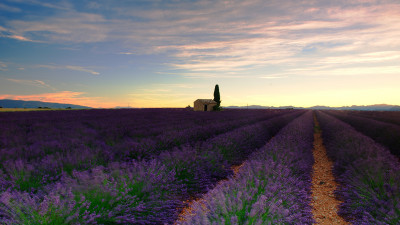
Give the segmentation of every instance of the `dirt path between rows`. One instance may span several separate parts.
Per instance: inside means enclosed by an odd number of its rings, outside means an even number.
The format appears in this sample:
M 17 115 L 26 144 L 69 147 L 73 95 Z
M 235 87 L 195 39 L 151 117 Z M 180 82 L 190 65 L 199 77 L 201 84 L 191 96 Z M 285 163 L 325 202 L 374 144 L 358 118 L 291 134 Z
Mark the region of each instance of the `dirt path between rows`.
M 314 133 L 314 144 L 313 153 L 315 162 L 313 166 L 312 185 L 312 200 L 311 204 L 313 208 L 312 210 L 313 216 L 317 223 L 318 224 L 325 224 L 329 225 L 338 224 L 350 224 L 337 214 L 340 202 L 334 195 L 334 191 L 338 185 L 336 182 L 332 173 L 333 163 L 328 157 L 324 146 L 318 121 L 314 115 L 315 128 Z

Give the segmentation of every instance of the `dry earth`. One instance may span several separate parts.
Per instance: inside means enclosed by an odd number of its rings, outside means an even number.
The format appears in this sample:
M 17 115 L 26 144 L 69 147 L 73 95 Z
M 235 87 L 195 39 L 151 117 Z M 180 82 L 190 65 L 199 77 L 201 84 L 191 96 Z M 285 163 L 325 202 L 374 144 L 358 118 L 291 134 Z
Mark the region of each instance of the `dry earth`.
M 325 224 L 329 225 L 338 224 L 349 224 L 341 217 L 337 213 L 339 205 L 341 202 L 334 197 L 334 192 L 338 185 L 336 182 L 332 173 L 333 163 L 327 156 L 325 147 L 324 147 L 320 129 L 319 124 L 315 116 L 314 117 L 315 126 L 316 128 L 314 134 L 314 144 L 313 153 L 315 162 L 313 166 L 312 185 L 312 203 L 313 210 L 312 210 L 314 218 L 318 224 Z

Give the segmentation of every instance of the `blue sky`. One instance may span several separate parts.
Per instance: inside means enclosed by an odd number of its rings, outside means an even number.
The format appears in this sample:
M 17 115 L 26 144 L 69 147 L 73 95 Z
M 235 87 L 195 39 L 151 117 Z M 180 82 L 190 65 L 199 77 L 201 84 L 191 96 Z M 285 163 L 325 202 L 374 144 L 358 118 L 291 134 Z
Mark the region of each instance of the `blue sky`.
M 0 98 L 68 103 L 99 107 L 129 106 L 134 107 L 185 107 L 198 98 L 212 98 L 215 84 L 219 84 L 223 106 L 255 104 L 270 106 L 294 105 L 299 106 L 327 105 L 332 106 L 378 104 L 400 104 L 400 2 L 396 0 L 319 1 L 311 0 L 290 0 L 272 1 L 260 0 L 238 1 L 155 1 L 78 1 L 2 0 L 0 4 Z

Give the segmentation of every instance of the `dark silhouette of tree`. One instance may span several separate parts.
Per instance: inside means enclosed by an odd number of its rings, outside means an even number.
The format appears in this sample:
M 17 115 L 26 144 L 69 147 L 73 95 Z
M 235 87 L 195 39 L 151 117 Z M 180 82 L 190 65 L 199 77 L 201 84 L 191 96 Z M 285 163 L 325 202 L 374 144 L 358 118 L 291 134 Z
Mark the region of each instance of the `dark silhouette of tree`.
M 218 84 L 215 85 L 214 94 L 214 98 L 213 100 L 218 103 L 216 104 L 218 105 L 214 106 L 214 110 L 220 110 L 220 102 L 221 104 L 220 95 L 219 88 Z

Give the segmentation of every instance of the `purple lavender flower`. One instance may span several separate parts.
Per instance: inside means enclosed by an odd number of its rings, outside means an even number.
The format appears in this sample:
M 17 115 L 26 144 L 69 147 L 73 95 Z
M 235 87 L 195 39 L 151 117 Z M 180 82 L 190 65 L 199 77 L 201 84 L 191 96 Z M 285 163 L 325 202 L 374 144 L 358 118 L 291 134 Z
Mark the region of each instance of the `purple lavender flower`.
M 283 223 L 292 224 L 310 224 L 314 222 L 312 218 L 310 203 L 311 176 L 313 160 L 312 151 L 313 131 L 311 111 L 298 118 L 284 128 L 263 147 L 252 154 L 240 170 L 236 177 L 232 177 L 206 194 L 203 201 L 195 202 L 193 206 L 193 215 L 185 215 L 185 219 L 178 224 L 222 224 L 226 221 L 239 224 L 279 224 Z M 305 174 L 300 175 L 299 171 L 303 171 Z
M 400 164 L 397 158 L 391 154 L 389 150 L 378 144 L 370 138 L 358 132 L 353 128 L 347 124 L 324 113 L 318 111 L 317 115 L 320 120 L 328 155 L 336 161 L 334 167 L 334 174 L 341 185 L 335 194 L 344 201 L 340 207 L 339 214 L 340 214 L 355 224 L 397 224 L 400 219 L 400 213 L 399 209 L 400 199 Z

